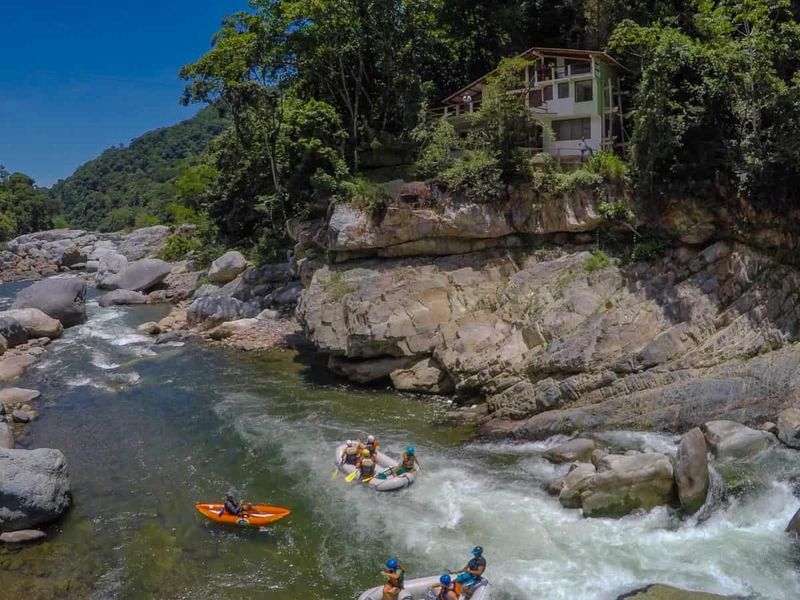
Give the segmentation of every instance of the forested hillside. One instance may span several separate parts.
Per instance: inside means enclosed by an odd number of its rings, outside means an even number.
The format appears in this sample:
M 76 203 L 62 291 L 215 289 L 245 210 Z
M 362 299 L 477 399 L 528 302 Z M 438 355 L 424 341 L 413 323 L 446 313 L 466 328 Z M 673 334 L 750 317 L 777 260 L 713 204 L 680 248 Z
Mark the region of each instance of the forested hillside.
M 176 181 L 207 147 L 210 141 L 226 127 L 227 122 L 214 108 L 210 107 L 200 111 L 196 116 L 173 126 L 149 132 L 135 139 L 126 147 L 109 149 L 93 160 L 79 167 L 72 176 L 55 184 L 51 190 L 52 198 L 62 205 L 64 217 L 71 226 L 108 231 L 169 221 L 179 194 Z
M 33 179 L 22 173 L 10 173 L 0 164 L 0 242 L 8 240 L 16 236 L 50 228 L 55 225 L 61 224 L 61 220 L 57 218 L 59 207 L 57 201 L 50 197 L 46 189 L 37 187 Z
M 228 242 L 244 245 L 282 237 L 286 218 L 323 212 L 329 200 L 360 202 L 380 214 L 381 195 L 363 175 L 371 153 L 414 144 L 419 158 L 415 174 L 487 202 L 509 183 L 523 182 L 558 190 L 572 184 L 548 164 L 534 164 L 517 151 L 529 131 L 541 126 L 533 114 L 508 100 L 507 92 L 519 88 L 524 63 L 507 59 L 533 45 L 604 50 L 626 67 L 622 77 L 628 145 L 619 157 L 601 157 L 593 175 L 625 177 L 644 206 L 658 211 L 668 199 L 693 196 L 735 207 L 741 197 L 757 206 L 786 207 L 796 202 L 800 148 L 796 142 L 800 124 L 800 5 L 789 0 L 729 0 L 686 2 L 659 0 L 454 1 L 450 0 L 250 0 L 250 10 L 226 18 L 209 51 L 180 73 L 187 82 L 184 102 L 220 103 L 232 115 L 232 127 L 216 141 L 206 160 L 216 176 L 209 180 L 202 205 Z M 490 80 L 486 99 L 474 119 L 469 137 L 459 139 L 447 124 L 426 119 L 425 108 L 500 64 L 500 68 Z

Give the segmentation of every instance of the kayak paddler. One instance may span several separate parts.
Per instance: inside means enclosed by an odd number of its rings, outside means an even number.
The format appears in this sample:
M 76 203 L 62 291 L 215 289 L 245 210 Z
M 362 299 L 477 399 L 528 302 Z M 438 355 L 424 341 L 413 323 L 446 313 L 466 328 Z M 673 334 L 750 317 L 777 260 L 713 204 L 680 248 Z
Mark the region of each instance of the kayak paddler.
M 220 517 L 226 512 L 234 516 L 241 516 L 243 513 L 243 505 L 235 500 L 234 495 L 230 492 L 226 494 L 224 504 L 222 509 L 219 514 Z
M 383 593 L 382 600 L 396 600 L 404 586 L 405 569 L 396 558 L 390 558 L 385 565 L 387 569 L 380 574 L 387 579 L 383 589 Z

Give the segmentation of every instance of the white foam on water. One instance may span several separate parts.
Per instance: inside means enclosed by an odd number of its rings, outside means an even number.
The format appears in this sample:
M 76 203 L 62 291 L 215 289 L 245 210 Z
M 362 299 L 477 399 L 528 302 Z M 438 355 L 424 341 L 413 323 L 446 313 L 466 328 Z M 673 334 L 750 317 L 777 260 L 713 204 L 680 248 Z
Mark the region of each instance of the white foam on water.
M 323 417 L 308 417 L 295 421 L 264 415 L 264 398 L 230 393 L 214 410 L 232 422 L 248 447 L 275 449 L 295 469 L 309 472 L 303 484 L 326 527 L 350 538 L 354 545 L 391 544 L 392 552 L 414 567 L 414 574 L 426 575 L 462 567 L 472 546 L 483 545 L 489 565 L 487 576 L 494 584 L 498 600 L 610 600 L 633 589 L 660 582 L 688 589 L 777 600 L 796 600 L 800 595 L 800 578 L 792 562 L 793 550 L 782 530 L 799 505 L 786 484 L 776 483 L 768 490 L 718 512 L 700 526 L 680 521 L 666 507 L 620 519 L 585 519 L 579 510 L 567 510 L 541 489 L 541 481 L 560 471 L 536 455 L 551 444 L 472 444 L 454 451 L 416 443 L 423 468 L 414 486 L 396 493 L 377 493 L 356 484 L 331 479 L 336 425 Z M 634 435 L 636 443 L 667 449 L 674 448 L 671 436 Z M 383 438 L 384 449 L 400 449 L 406 440 Z M 505 464 L 502 456 L 520 455 L 516 464 Z
M 104 354 L 98 351 L 94 351 L 92 354 L 91 364 L 96 367 L 103 370 L 113 370 L 118 368 L 121 365 L 112 361 Z

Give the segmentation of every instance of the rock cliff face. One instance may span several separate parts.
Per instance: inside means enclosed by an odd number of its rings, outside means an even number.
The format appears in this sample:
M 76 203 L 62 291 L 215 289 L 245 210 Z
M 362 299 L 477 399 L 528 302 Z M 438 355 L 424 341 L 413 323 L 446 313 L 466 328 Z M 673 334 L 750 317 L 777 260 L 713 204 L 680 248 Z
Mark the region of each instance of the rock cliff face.
M 622 266 L 595 264 L 584 232 L 598 226 L 597 212 L 590 198 L 562 205 L 560 214 L 540 206 L 529 207 L 526 218 L 514 217 L 524 209 L 513 206 L 513 198 L 500 210 L 482 206 L 429 209 L 398 205 L 377 225 L 350 207 L 334 209 L 329 222 L 315 233 L 296 226 L 300 265 L 321 248 L 335 254 L 393 256 L 410 244 L 438 246 L 444 256 L 351 260 L 306 271 L 307 288 L 297 312 L 312 342 L 331 355 L 335 370 L 361 382 L 389 376 L 404 389 L 453 393 L 466 401 L 487 400 L 489 413 L 483 433 L 533 438 L 584 430 L 622 428 L 686 431 L 714 418 L 751 423 L 774 415 L 799 399 L 800 272 L 739 243 L 719 242 L 706 246 L 677 246 L 656 260 Z M 538 223 L 526 233 L 551 233 L 550 244 L 542 247 L 538 238 L 527 238 L 525 248 L 503 248 L 452 254 L 439 244 L 464 230 L 463 240 L 508 239 L 519 223 Z

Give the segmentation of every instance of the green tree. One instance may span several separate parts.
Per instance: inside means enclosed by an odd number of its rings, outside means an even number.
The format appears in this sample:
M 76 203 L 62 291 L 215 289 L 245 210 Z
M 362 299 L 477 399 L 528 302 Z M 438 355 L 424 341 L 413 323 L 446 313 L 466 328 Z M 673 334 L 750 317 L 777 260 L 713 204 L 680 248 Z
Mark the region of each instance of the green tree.
M 10 174 L 0 165 L 0 237 L 4 240 L 19 235 L 48 229 L 52 227 L 53 219 L 59 212 L 60 208 L 57 201 L 51 199 L 46 189 L 38 188 L 32 178 L 21 173 Z

